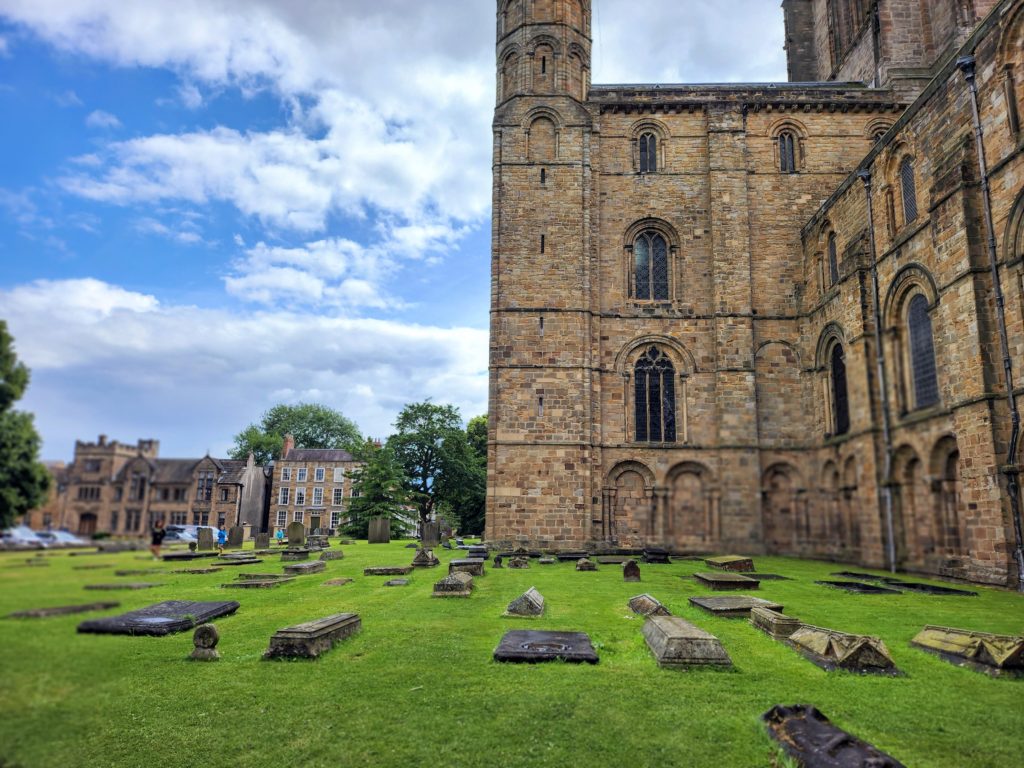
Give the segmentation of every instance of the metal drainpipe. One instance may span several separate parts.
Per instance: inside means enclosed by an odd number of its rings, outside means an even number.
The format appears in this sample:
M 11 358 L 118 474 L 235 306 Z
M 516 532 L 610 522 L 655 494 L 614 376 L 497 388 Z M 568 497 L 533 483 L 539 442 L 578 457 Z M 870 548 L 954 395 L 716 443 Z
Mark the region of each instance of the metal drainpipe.
M 887 553 L 890 571 L 895 573 L 897 568 L 891 479 L 893 460 L 888 381 L 884 350 L 882 343 L 882 325 L 875 231 L 872 194 L 872 175 L 870 170 L 864 169 L 856 173 L 863 183 L 866 195 L 867 205 L 874 312 L 874 333 L 876 349 L 876 360 L 881 396 L 884 449 L 883 484 L 882 489 L 884 502 L 887 539 Z
M 1007 402 L 1011 416 L 1011 431 L 1006 462 L 1002 471 L 1006 478 L 1015 535 L 1015 556 L 1018 580 L 1018 590 L 1024 593 L 1024 536 L 1022 536 L 1021 505 L 1016 464 L 1016 458 L 1021 422 L 1014 389 L 1012 361 L 1010 356 L 1005 311 L 1005 301 L 999 273 L 995 231 L 991 203 L 991 193 L 984 142 L 984 134 L 980 116 L 976 78 L 976 59 L 972 54 L 958 59 L 957 64 L 967 83 L 971 97 L 973 125 L 981 179 L 985 223 L 987 232 L 987 245 L 996 303 L 996 308 L 1003 359 L 1004 381 L 1007 392 Z

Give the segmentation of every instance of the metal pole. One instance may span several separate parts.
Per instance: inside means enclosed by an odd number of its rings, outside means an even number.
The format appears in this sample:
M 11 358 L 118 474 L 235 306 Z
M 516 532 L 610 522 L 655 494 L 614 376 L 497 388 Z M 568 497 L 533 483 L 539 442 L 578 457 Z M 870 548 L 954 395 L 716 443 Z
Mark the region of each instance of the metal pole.
M 870 170 L 864 169 L 856 173 L 863 183 L 866 194 L 874 312 L 874 334 L 876 350 L 876 360 L 881 397 L 884 449 L 884 458 L 882 491 L 883 495 L 887 538 L 887 554 L 890 572 L 895 573 L 897 568 L 891 479 L 893 459 L 888 381 L 884 350 L 882 342 L 882 322 L 875 233 L 872 192 L 872 175 Z
M 1007 402 L 1011 417 L 1011 431 L 1006 462 L 1002 470 L 1006 478 L 1015 535 L 1015 555 L 1019 591 L 1024 592 L 1024 538 L 1022 534 L 1020 493 L 1018 484 L 1017 453 L 1021 421 L 1014 389 L 1012 359 L 1010 355 L 1005 312 L 1005 301 L 999 272 L 995 230 L 993 219 L 989 178 L 984 142 L 984 134 L 980 116 L 976 78 L 976 60 L 972 54 L 958 59 L 957 64 L 967 83 L 971 98 L 973 126 L 981 178 L 984 215 L 987 237 L 987 246 L 993 285 L 1003 361 L 1004 381 L 1007 393 Z

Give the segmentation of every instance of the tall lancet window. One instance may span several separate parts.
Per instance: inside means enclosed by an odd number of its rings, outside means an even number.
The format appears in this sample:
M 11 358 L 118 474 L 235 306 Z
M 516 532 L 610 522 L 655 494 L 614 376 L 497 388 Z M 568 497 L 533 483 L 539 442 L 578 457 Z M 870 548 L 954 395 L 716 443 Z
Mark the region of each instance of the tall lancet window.
M 640 300 L 669 300 L 669 290 L 668 246 L 664 237 L 656 232 L 644 232 L 634 242 L 635 278 L 635 297 Z
M 656 347 L 651 347 L 635 364 L 635 425 L 637 442 L 670 443 L 676 441 L 675 369 L 671 361 Z

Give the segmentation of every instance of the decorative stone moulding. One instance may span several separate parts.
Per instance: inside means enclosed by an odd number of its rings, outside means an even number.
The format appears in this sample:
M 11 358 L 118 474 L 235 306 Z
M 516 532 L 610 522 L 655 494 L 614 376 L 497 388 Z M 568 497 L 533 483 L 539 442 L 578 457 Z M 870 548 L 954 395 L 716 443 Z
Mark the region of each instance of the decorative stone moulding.
M 469 573 L 459 571 L 449 575 L 435 584 L 433 588 L 433 596 L 442 598 L 453 597 L 470 597 L 473 587 L 473 578 Z

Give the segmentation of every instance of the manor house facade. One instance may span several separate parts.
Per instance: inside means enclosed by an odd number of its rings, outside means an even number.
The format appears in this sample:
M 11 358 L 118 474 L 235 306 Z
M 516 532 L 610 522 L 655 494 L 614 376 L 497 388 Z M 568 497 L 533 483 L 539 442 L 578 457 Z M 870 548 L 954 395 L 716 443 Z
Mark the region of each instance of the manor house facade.
M 1024 145 L 1020 111 L 1024 104 L 1024 0 L 783 0 L 790 83 L 713 85 L 592 85 L 590 0 L 498 0 L 487 540 L 577 549 L 665 547 L 678 551 L 797 554 L 1009 585 L 1017 580 L 1014 485 L 1019 457 L 1012 376 L 1021 381 L 1024 346 Z

